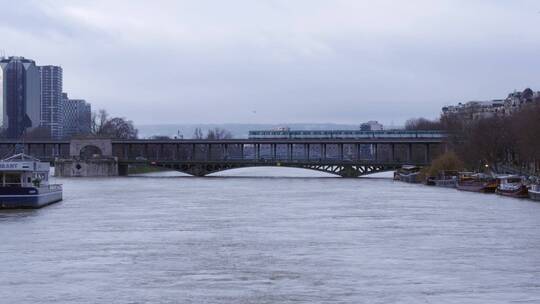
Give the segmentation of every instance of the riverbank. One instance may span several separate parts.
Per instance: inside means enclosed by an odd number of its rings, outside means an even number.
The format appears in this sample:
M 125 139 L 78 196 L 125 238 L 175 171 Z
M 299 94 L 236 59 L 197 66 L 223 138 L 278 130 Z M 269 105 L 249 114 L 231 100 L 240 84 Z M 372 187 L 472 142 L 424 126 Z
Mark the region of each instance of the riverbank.
M 481 184 L 476 190 L 472 190 L 476 188 L 470 186 L 470 182 L 462 187 L 457 187 L 463 173 L 454 172 L 455 176 L 447 176 L 443 179 L 439 179 L 432 177 L 427 177 L 423 176 L 422 171 L 409 171 L 402 169 L 394 172 L 394 180 L 405 183 L 421 185 L 431 187 L 453 189 L 458 191 L 482 193 L 483 194 L 501 194 L 499 191 L 501 181 L 503 181 L 510 177 L 513 179 L 517 178 L 523 180 L 519 184 L 522 189 L 519 193 L 521 195 L 509 195 L 507 190 L 505 195 L 513 198 L 526 199 L 537 202 L 540 201 L 540 196 L 538 195 L 539 187 L 537 183 L 540 180 L 539 178 L 535 177 L 524 177 L 504 175 L 496 175 L 492 176 L 484 174 L 484 179 L 489 177 L 489 182 L 486 180 L 482 180 L 485 182 L 485 186 Z M 468 177 L 468 180 L 470 180 L 472 173 L 467 173 Z M 527 196 L 527 188 L 532 193 Z

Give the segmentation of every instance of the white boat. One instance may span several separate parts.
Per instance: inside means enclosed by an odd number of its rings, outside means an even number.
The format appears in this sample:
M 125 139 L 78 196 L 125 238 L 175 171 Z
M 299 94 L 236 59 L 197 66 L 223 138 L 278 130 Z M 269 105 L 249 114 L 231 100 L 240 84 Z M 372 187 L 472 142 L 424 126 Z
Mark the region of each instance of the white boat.
M 447 187 L 454 188 L 455 188 L 457 183 L 459 172 L 455 171 L 441 171 L 436 174 L 438 175 L 427 176 L 424 183 L 429 186 Z
M 21 153 L 0 161 L 0 173 L 1 177 L 0 186 L 0 209 L 27 208 L 39 208 L 62 200 L 62 186 L 57 184 L 49 184 L 49 178 L 50 164 Z
M 394 180 L 405 181 L 403 182 L 414 183 L 419 183 L 420 181 L 419 177 L 420 171 L 421 168 L 416 166 L 408 165 L 404 165 L 403 167 L 394 172 Z
M 540 201 L 540 184 L 532 184 L 529 190 L 528 189 L 529 198 L 536 201 Z

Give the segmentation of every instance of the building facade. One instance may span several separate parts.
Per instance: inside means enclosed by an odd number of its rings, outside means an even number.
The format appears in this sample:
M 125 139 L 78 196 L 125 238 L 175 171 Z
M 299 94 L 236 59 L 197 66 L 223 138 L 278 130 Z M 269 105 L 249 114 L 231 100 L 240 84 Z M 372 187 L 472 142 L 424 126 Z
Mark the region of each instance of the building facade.
M 91 105 L 84 100 L 80 99 L 69 99 L 66 93 L 63 93 L 62 98 L 62 109 L 63 137 L 68 138 L 72 138 L 81 135 L 88 135 L 91 131 Z
M 382 131 L 384 128 L 382 124 L 381 124 L 377 121 L 369 121 L 365 123 L 362 123 L 360 126 L 360 130 L 363 131 Z
M 62 110 L 63 74 L 62 68 L 58 66 L 53 66 L 49 65 L 47 66 L 39 66 L 38 69 L 40 73 L 41 95 L 41 126 L 50 130 L 51 137 L 57 139 L 62 137 L 62 117 L 63 119 Z
M 456 117 L 464 121 L 473 121 L 486 118 L 507 116 L 519 111 L 527 105 L 535 103 L 540 103 L 540 92 L 534 92 L 528 88 L 521 92 L 517 91 L 509 94 L 507 98 L 487 101 L 471 101 L 450 106 L 446 106 L 442 108 L 442 112 L 443 116 L 451 116 Z
M 7 137 L 12 138 L 20 138 L 26 131 L 30 131 L 39 126 L 41 117 L 40 96 L 41 93 L 39 72 L 34 61 L 20 57 L 13 56 L 8 58 L 0 58 L 0 96 L 1 124 Z

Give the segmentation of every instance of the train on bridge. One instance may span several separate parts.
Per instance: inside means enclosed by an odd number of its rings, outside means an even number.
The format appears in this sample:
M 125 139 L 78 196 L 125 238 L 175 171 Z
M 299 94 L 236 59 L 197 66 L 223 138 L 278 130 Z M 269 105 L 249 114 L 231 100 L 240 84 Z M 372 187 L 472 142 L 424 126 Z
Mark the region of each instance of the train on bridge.
M 354 130 L 291 130 L 284 128 L 283 129 L 273 130 L 259 130 L 249 131 L 248 138 L 251 139 L 381 139 L 404 138 L 435 139 L 441 139 L 446 137 L 445 133 L 438 131 L 417 131 L 395 130 L 370 131 Z

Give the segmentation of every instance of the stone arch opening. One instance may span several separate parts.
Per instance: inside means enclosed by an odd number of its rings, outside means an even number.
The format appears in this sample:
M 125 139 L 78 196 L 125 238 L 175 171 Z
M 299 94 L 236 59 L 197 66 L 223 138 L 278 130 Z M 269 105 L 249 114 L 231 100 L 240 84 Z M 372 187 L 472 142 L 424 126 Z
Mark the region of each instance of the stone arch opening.
M 94 145 L 87 145 L 80 149 L 80 154 L 79 156 L 83 159 L 88 159 L 102 156 L 103 154 L 102 150 L 98 147 Z

